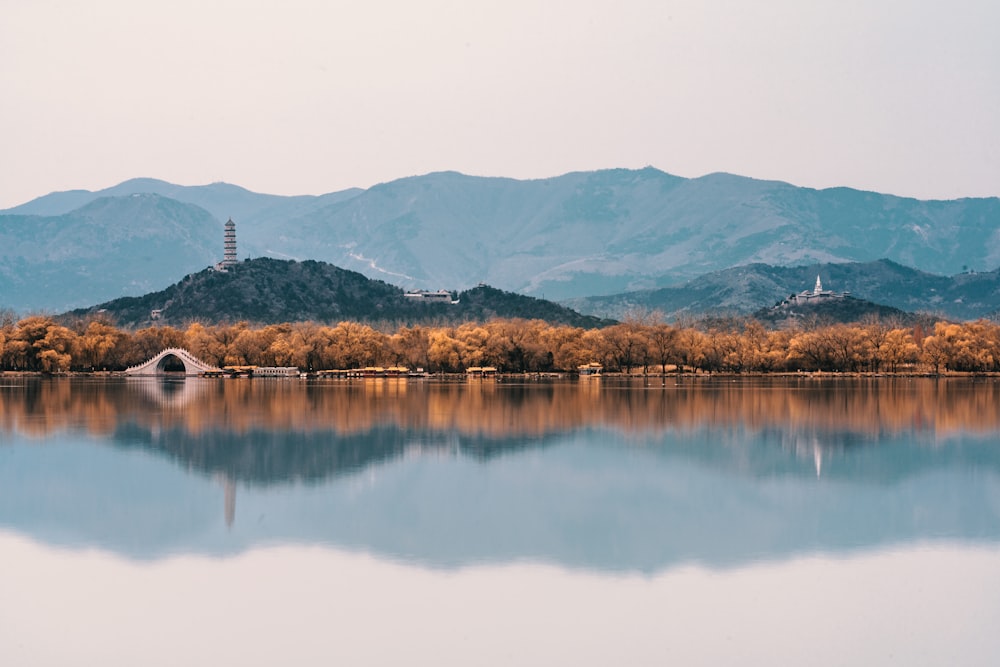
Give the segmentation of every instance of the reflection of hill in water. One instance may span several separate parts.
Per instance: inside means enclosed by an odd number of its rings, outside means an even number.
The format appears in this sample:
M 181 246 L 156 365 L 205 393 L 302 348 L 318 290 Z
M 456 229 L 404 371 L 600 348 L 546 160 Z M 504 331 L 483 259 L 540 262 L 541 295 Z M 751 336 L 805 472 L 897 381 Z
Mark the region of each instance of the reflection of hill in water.
M 378 426 L 365 433 L 251 431 L 240 433 L 209 429 L 193 435 L 179 428 L 156 432 L 130 423 L 115 431 L 113 442 L 121 448 L 140 448 L 171 459 L 184 469 L 225 477 L 243 484 L 268 485 L 299 482 L 316 483 L 401 458 L 419 456 L 463 456 L 482 461 L 508 453 L 547 446 L 580 435 L 580 431 L 504 438 L 451 432 L 404 430 L 393 424 Z M 880 438 L 852 432 L 792 431 L 770 428 L 754 432 L 705 425 L 699 428 L 661 430 L 624 437 L 624 445 L 642 449 L 658 458 L 679 461 L 755 478 L 791 476 L 849 480 L 854 483 L 887 484 L 945 466 L 975 465 L 978 469 L 1000 471 L 1000 448 L 991 439 L 957 438 L 945 443 L 912 433 L 890 434 Z M 600 441 L 617 442 L 622 434 L 614 429 L 600 430 L 586 429 L 587 437 Z
M 654 571 L 687 561 L 723 566 L 813 552 L 840 552 L 937 539 L 1000 541 L 1000 453 L 996 386 L 962 382 L 857 383 L 752 387 L 706 384 L 680 388 L 573 384 L 521 387 L 369 383 L 316 385 L 258 382 L 191 383 L 194 400 L 162 403 L 127 383 L 41 383 L 23 392 L 0 386 L 0 430 L 16 443 L 44 440 L 46 447 L 20 447 L 0 465 L 0 524 L 52 542 L 104 546 L 132 556 L 156 557 L 175 552 L 229 553 L 274 542 L 324 543 L 444 567 L 528 559 L 596 569 Z
M 164 454 L 186 469 L 221 475 L 245 484 L 273 484 L 305 480 L 318 481 L 419 452 L 452 452 L 482 458 L 541 445 L 582 430 L 619 434 L 635 446 L 657 449 L 658 454 L 754 476 L 803 475 L 886 483 L 923 470 L 974 457 L 980 466 L 996 469 L 1000 452 L 985 445 L 973 451 L 953 445 L 959 433 L 1000 433 L 1000 386 L 995 382 L 899 378 L 853 379 L 773 378 L 665 381 L 617 383 L 606 378 L 602 382 L 505 384 L 386 381 L 351 382 L 146 380 L 24 381 L 0 388 L 0 429 L 40 436 L 77 428 L 107 438 L 122 448 L 138 447 Z M 906 443 L 904 448 L 887 447 L 892 442 Z
M 315 483 L 340 475 L 353 473 L 372 465 L 383 464 L 399 458 L 423 453 L 470 456 L 483 460 L 501 454 L 544 445 L 547 439 L 530 437 L 497 440 L 478 435 L 465 435 L 433 432 L 421 433 L 405 431 L 394 425 L 375 426 L 370 432 L 341 434 L 331 431 L 301 432 L 282 432 L 255 430 L 243 433 L 223 431 L 205 431 L 192 435 L 181 429 L 155 432 L 129 424 L 116 431 L 113 442 L 123 448 L 140 447 L 160 455 L 166 455 L 184 468 L 217 475 L 246 484 L 263 485 L 300 482 Z
M 799 460 L 801 474 L 760 476 L 743 474 L 738 455 L 704 432 L 677 447 L 627 446 L 615 432 L 581 431 L 511 455 L 473 458 L 455 450 L 427 450 L 420 456 L 392 456 L 364 470 L 320 484 L 249 485 L 227 480 L 225 475 L 192 475 L 162 459 L 102 446 L 21 447 L 0 469 L 0 524 L 50 543 L 111 549 L 134 558 L 157 558 L 176 553 L 234 554 L 256 546 L 281 543 L 323 544 L 436 567 L 451 567 L 530 560 L 595 570 L 656 572 L 686 562 L 721 568 L 812 553 L 834 554 L 945 540 L 996 544 L 1000 539 L 1000 475 L 995 467 L 984 469 L 959 454 L 938 459 L 919 474 L 905 475 L 892 484 L 857 483 L 847 475 L 817 478 L 809 460 Z M 961 438 L 940 450 L 983 452 L 993 443 Z M 886 463 L 913 448 L 904 441 L 857 450 L 887 450 Z M 719 458 L 713 463 L 690 458 L 690 450 L 711 450 Z M 777 447 L 769 447 L 784 464 L 790 458 Z

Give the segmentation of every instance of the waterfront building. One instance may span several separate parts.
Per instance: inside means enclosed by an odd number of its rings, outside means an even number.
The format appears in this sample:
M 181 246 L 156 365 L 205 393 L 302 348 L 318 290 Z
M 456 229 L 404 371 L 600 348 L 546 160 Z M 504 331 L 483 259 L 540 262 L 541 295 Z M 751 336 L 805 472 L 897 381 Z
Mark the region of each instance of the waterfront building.
M 259 366 L 252 369 L 252 377 L 298 377 L 300 374 L 298 367 L 291 366 L 283 367 L 267 367 Z

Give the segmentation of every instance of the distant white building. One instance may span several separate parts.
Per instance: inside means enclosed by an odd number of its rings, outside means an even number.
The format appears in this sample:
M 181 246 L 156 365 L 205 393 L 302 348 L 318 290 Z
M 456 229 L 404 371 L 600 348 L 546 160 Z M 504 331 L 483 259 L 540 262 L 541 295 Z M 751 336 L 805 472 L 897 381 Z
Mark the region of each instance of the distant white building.
M 840 293 L 823 289 L 821 278 L 817 275 L 815 286 L 812 291 L 806 290 L 798 294 L 791 295 L 785 302 L 789 304 L 800 305 L 812 304 L 830 299 L 842 299 L 850 294 L 846 292 Z
M 451 293 L 445 290 L 440 290 L 433 292 L 422 290 L 411 290 L 404 293 L 404 297 L 415 300 L 420 300 L 424 302 L 457 303 L 457 301 L 454 301 Z

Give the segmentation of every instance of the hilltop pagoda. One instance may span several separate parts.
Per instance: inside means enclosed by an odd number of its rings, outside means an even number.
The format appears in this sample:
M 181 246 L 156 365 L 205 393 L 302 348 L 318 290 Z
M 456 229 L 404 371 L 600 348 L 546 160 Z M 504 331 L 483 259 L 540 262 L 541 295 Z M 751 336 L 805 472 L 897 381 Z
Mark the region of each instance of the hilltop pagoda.
M 237 264 L 237 252 L 235 223 L 230 217 L 225 224 L 224 239 L 224 258 L 222 262 L 222 267 L 229 267 Z

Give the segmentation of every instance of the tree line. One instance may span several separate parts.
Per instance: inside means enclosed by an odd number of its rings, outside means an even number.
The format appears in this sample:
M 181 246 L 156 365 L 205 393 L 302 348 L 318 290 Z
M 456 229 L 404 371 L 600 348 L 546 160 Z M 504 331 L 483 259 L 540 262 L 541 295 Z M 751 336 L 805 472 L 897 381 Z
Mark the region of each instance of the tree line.
M 9 314 L 0 318 L 0 370 L 46 372 L 121 370 L 144 361 L 168 347 L 182 347 L 209 364 L 220 366 L 296 366 L 303 370 L 326 370 L 398 365 L 435 372 L 461 372 L 473 366 L 494 366 L 502 372 L 568 372 L 595 361 L 608 371 L 625 373 L 696 372 L 761 373 L 803 371 L 861 372 L 941 371 L 1000 372 L 1000 325 L 984 320 L 962 323 L 940 321 L 928 326 L 904 326 L 875 318 L 856 323 L 770 329 L 753 319 L 667 324 L 656 313 L 630 317 L 618 324 L 598 329 L 549 324 L 541 320 L 500 319 L 449 326 L 402 326 L 390 331 L 349 320 L 332 325 L 303 322 L 254 327 L 246 323 L 206 325 L 197 322 L 183 329 L 164 325 L 127 331 L 100 317 L 67 321 L 37 314 L 18 320 Z

